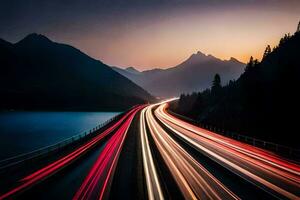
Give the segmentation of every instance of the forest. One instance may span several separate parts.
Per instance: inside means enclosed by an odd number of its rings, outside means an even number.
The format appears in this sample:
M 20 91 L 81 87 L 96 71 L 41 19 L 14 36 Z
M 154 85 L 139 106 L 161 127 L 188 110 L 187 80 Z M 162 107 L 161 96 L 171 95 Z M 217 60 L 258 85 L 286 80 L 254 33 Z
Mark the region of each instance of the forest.
M 200 123 L 207 124 L 226 130 L 276 143 L 290 146 L 299 149 L 299 129 L 298 125 L 299 105 L 300 101 L 299 97 L 300 53 L 300 34 L 299 29 L 294 35 L 287 34 L 280 40 L 279 44 L 272 49 L 269 45 L 266 48 L 261 62 L 251 57 L 245 68 L 245 70 L 237 80 L 232 80 L 223 85 L 219 73 L 213 77 L 212 87 L 200 92 L 195 92 L 191 94 L 182 94 L 179 100 L 171 105 L 170 109 L 180 114 L 196 120 Z

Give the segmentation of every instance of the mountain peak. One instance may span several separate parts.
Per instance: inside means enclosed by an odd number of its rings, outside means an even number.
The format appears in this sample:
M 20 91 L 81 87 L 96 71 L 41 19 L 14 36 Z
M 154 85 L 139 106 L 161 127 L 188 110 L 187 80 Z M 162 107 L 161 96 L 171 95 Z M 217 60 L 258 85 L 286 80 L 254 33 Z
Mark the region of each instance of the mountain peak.
M 206 57 L 208 56 L 200 51 L 196 51 L 198 52 L 192 54 L 190 57 L 191 58 L 201 58 Z
M 215 57 L 211 55 L 207 55 L 201 52 L 201 51 L 197 51 L 199 52 L 192 54 L 185 62 L 184 60 L 184 64 L 186 62 L 197 63 L 201 62 L 205 62 L 212 59 L 216 59 Z
M 140 73 L 140 71 L 139 71 L 133 67 L 127 67 L 125 70 L 132 73 Z
M 5 108 L 50 110 L 55 109 L 80 110 L 118 109 L 123 110 L 136 104 L 140 104 L 147 101 L 152 101 L 153 97 L 139 86 L 111 69 L 105 64 L 90 57 L 74 47 L 68 45 L 53 42 L 43 35 L 35 34 L 30 34 L 13 46 L 13 52 L 9 49 L 0 47 L 1 54 L 0 62 L 1 70 L 5 73 L 0 73 L 0 77 L 1 83 L 12 83 L 10 84 L 0 84 L 1 95 L 5 97 L 0 99 L 0 110 L 4 104 Z M 12 101 L 12 99 L 18 99 L 18 101 Z
M 201 52 L 202 51 L 197 51 L 196 55 L 200 56 L 198 55 L 202 56 L 206 56 L 207 55 Z
M 33 43 L 37 42 L 39 43 L 43 42 L 43 43 L 47 42 L 48 43 L 52 41 L 45 36 L 41 34 L 33 33 L 32 33 L 28 35 L 17 43 L 18 44 L 26 43 L 28 42 L 30 43 L 35 42 Z
M 237 59 L 233 57 L 230 57 L 230 59 L 228 61 L 239 63 L 243 63 Z

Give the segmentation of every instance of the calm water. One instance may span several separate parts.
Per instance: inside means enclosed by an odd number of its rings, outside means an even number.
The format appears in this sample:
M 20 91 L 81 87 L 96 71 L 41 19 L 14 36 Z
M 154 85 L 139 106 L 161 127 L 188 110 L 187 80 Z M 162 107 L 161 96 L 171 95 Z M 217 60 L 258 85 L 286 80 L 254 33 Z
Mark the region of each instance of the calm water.
M 40 148 L 44 146 L 50 145 L 77 134 L 94 127 L 118 114 L 114 112 L 4 112 L 0 113 L 0 160 L 8 157 Z

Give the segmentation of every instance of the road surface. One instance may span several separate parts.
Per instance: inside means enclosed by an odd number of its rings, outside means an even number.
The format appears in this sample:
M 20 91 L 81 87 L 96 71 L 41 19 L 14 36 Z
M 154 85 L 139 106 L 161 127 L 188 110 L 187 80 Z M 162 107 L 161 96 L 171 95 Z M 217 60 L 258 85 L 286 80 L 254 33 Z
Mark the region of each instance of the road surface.
M 143 135 L 147 135 L 153 138 L 155 145 L 162 157 L 185 199 L 251 199 L 255 198 L 266 199 L 299 199 L 300 193 L 300 169 L 299 165 L 286 160 L 270 152 L 236 141 L 192 125 L 177 118 L 171 115 L 167 111 L 167 102 L 162 104 L 149 106 L 142 111 L 144 119 L 141 119 L 143 126 L 148 126 L 148 130 L 142 131 Z M 161 199 L 166 197 L 162 195 L 156 196 L 162 189 L 162 184 L 163 180 L 158 178 L 156 173 L 148 176 L 147 181 L 149 198 Z M 159 166 L 152 165 L 153 161 L 150 156 L 145 156 L 145 171 L 150 171 L 155 172 Z M 147 154 L 151 154 L 151 147 L 146 137 L 144 144 Z
M 185 122 L 168 113 L 168 101 L 156 104 L 136 106 L 101 133 L 66 155 L 21 178 L 0 195 L 0 200 L 12 198 L 21 199 L 152 199 L 300 199 L 300 166 L 294 162 L 285 159 L 273 153 L 217 134 Z

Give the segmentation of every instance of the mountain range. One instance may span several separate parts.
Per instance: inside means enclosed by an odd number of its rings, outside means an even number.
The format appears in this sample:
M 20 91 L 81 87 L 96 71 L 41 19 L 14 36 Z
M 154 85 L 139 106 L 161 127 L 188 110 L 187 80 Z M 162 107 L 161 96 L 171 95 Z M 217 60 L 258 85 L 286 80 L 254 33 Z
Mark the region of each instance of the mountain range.
M 260 62 L 250 59 L 243 73 L 236 81 L 232 81 L 224 87 L 213 87 L 205 91 L 188 95 L 182 95 L 177 105 L 175 103 L 173 109 L 179 113 L 193 118 L 201 123 L 206 124 L 245 135 L 293 147 L 300 149 L 298 129 L 298 118 L 300 107 L 300 99 L 299 92 L 300 84 L 299 80 L 300 72 L 300 30 L 293 35 L 286 34 L 280 41 L 278 45 L 271 50 L 270 46 L 267 47 Z
M 237 79 L 244 70 L 245 64 L 234 58 L 230 58 L 229 60 L 222 60 L 211 55 L 206 55 L 199 51 L 177 66 L 166 69 L 154 69 L 141 72 L 132 67 L 124 69 L 116 67 L 111 67 L 116 71 L 142 87 L 152 94 L 159 97 L 167 97 L 178 96 L 182 93 L 186 93 L 203 90 L 210 87 L 212 79 L 217 72 L 221 77 L 224 84 L 233 79 Z
M 133 105 L 154 100 L 152 96 L 142 88 L 123 76 L 113 70 L 108 66 L 100 61 L 94 59 L 75 48 L 71 46 L 54 42 L 42 35 L 36 34 L 31 34 L 20 41 L 14 44 L 8 42 L 0 39 L 0 95 L 1 93 L 0 106 L 1 110 L 13 109 L 54 110 L 112 110 L 125 109 Z

